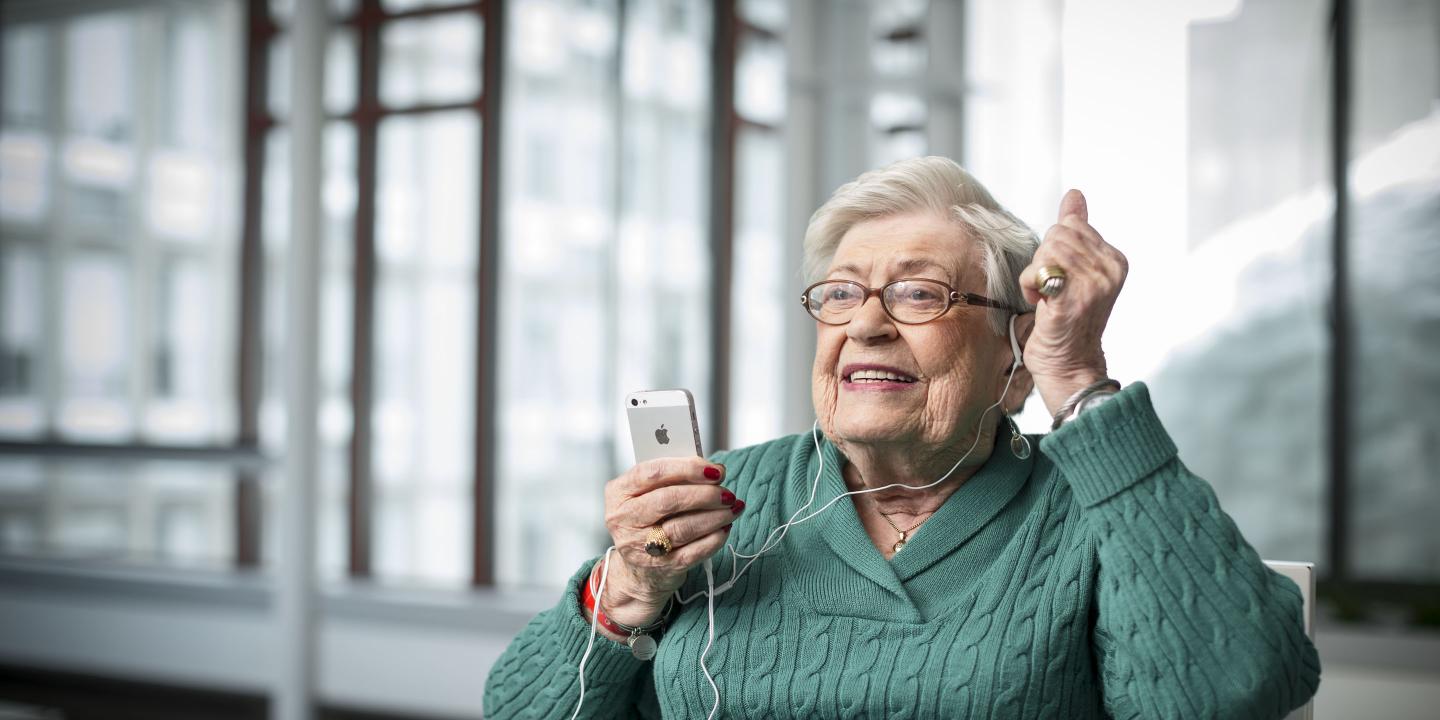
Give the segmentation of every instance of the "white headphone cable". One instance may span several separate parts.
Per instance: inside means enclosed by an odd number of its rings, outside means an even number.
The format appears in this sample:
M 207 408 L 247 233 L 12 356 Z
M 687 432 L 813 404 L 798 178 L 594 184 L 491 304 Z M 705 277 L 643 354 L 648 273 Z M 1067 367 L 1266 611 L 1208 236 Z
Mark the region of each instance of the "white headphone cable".
M 783 524 L 772 529 L 757 553 L 748 555 L 738 552 L 730 542 L 725 545 L 732 558 L 732 573 L 729 579 L 717 587 L 714 582 L 712 557 L 703 562 L 707 588 L 684 598 L 677 589 L 673 595 L 680 604 L 686 604 L 703 595 L 707 598 L 707 642 L 699 658 L 699 665 L 713 692 L 714 703 L 706 720 L 711 720 L 718 710 L 720 702 L 718 685 L 706 666 L 706 657 L 714 642 L 714 605 L 715 597 L 731 589 L 758 558 L 771 550 L 782 542 L 790 527 L 816 517 L 845 497 L 893 489 L 921 490 L 931 488 L 947 480 L 973 452 L 982 437 L 985 417 L 994 409 L 1002 404 L 1014 378 L 1015 372 L 1023 363 L 1014 328 L 1016 316 L 1012 314 L 1009 320 L 1010 338 L 1014 360 L 999 400 L 984 410 L 976 427 L 975 439 L 969 449 L 938 479 L 925 485 L 917 486 L 895 483 L 880 487 L 846 492 L 833 498 L 813 513 L 797 518 L 814 503 L 824 468 L 824 453 L 819 441 L 818 417 L 812 427 L 812 438 L 819 462 L 809 499 Z M 584 699 L 584 668 L 591 651 L 596 633 L 598 616 L 592 613 L 590 634 L 586 649 L 579 664 L 580 686 L 580 697 L 571 720 L 577 717 Z M 608 576 L 610 553 L 616 548 L 612 545 L 605 553 L 599 589 L 596 593 L 597 608 Z M 738 558 L 746 558 L 748 562 L 737 570 Z

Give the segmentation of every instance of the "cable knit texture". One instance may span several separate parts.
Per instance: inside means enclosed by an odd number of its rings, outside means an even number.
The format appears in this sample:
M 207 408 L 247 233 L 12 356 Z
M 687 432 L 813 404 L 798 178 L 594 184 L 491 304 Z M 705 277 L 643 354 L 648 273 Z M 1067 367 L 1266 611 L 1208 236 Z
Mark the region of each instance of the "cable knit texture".
M 1303 632 L 1299 589 L 1267 568 L 1220 507 L 1210 486 L 1185 468 L 1154 412 L 1145 385 L 1137 383 L 1037 442 L 1041 452 L 1022 462 L 1001 441 L 989 461 L 914 534 L 905 550 L 887 562 L 872 544 L 848 498 L 800 526 L 715 602 L 715 640 L 706 662 L 720 690 L 719 718 L 1280 718 L 1309 699 L 1319 686 L 1318 654 Z M 599 636 L 585 669 L 586 689 L 581 717 L 705 718 L 715 700 L 698 662 L 708 634 L 704 597 L 679 611 L 651 663 L 638 661 L 622 646 Z M 590 629 L 580 615 L 576 587 L 590 565 L 579 569 L 559 603 L 536 617 L 495 664 L 485 687 L 486 718 L 569 718 L 581 696 L 577 670 Z M 818 455 L 808 433 L 715 456 L 728 467 L 727 486 L 748 503 L 731 534 L 734 546 L 748 553 L 805 502 L 823 454 L 824 468 L 813 510 L 845 490 L 839 471 L 845 459 L 826 441 Z M 730 577 L 732 563 L 724 553 L 715 562 L 716 584 Z M 704 589 L 704 572 L 696 568 L 683 592 Z

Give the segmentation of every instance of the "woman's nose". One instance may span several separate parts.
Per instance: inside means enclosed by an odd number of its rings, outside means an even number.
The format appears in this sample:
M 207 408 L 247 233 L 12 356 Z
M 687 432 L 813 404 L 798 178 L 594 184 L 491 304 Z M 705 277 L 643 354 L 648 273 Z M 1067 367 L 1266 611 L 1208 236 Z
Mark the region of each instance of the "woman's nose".
M 881 297 L 871 296 L 856 310 L 847 327 L 847 333 L 852 339 L 860 341 L 871 341 L 894 338 L 898 334 L 893 321 L 885 311 Z

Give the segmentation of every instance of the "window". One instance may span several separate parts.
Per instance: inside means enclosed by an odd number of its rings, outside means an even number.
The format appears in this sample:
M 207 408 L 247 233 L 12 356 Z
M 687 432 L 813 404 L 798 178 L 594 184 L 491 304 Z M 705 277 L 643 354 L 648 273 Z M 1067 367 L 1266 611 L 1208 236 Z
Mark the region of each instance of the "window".
M 240 172 L 240 10 L 233 3 L 200 2 L 181 5 L 156 3 L 74 15 L 8 15 L 4 28 L 4 112 L 0 140 L 0 437 L 11 449 L 0 463 L 0 552 L 96 554 L 143 562 L 228 564 L 234 554 L 233 469 L 225 458 L 245 454 L 238 444 L 235 384 Z
M 370 577 L 389 582 L 463 586 L 473 578 L 476 391 L 483 107 L 484 17 L 479 3 L 360 2 L 331 4 L 335 21 L 327 51 L 325 108 L 331 117 L 324 134 L 324 231 L 322 261 L 319 564 L 324 575 Z M 260 432 L 274 451 L 283 443 L 283 265 L 288 213 L 288 141 L 285 128 L 288 5 L 272 4 L 273 24 L 262 26 L 252 42 L 269 49 L 269 100 L 254 125 L 265 129 L 266 173 L 262 199 L 266 256 L 266 389 L 260 412 Z
M 787 394 L 786 383 L 800 377 L 786 369 L 785 315 L 795 310 L 787 299 L 796 292 L 794 279 L 784 271 L 795 264 L 787 252 L 785 138 L 787 91 L 787 66 L 783 34 L 788 17 L 784 3 L 738 3 L 735 35 L 734 126 L 730 136 L 734 178 L 730 202 L 732 263 L 729 366 L 730 388 L 727 442 L 732 447 L 742 447 L 782 436 L 782 417 L 776 402 Z
M 499 583 L 560 585 L 582 561 L 609 545 L 600 512 L 603 484 L 634 462 L 620 398 L 637 388 L 691 388 L 703 416 L 709 404 L 711 286 L 707 269 L 706 152 L 709 141 L 709 104 L 703 89 L 708 75 L 710 23 L 708 8 L 676 0 L 645 0 L 626 2 L 623 24 L 614 3 L 526 0 L 512 5 L 506 112 L 499 348 L 501 359 L 497 408 L 496 575 Z M 715 435 L 702 423 L 707 448 Z
M 1440 531 L 1433 519 L 1440 510 L 1440 492 L 1433 478 L 1440 456 L 1440 411 L 1422 398 L 1440 397 L 1440 374 L 1433 359 L 1440 353 L 1440 292 L 1429 269 L 1440 266 L 1434 232 L 1440 222 L 1440 43 L 1440 8 L 1433 3 L 1363 0 L 1353 4 L 1353 57 L 1348 167 L 1349 214 L 1348 218 L 1350 370 L 1347 438 L 1353 439 L 1347 474 L 1350 486 L 1344 563 L 1355 578 L 1369 581 L 1440 583 Z
M 1021 214 L 1039 229 L 1054 223 L 1053 210 L 1038 199 L 1072 186 L 1086 189 L 1096 224 L 1131 260 L 1132 273 L 1105 336 L 1112 375 L 1150 384 L 1158 410 L 1187 464 L 1212 484 L 1246 536 L 1265 557 L 1316 561 L 1331 597 L 1393 600 L 1434 587 L 1437 571 L 1432 515 L 1440 498 L 1426 472 L 1434 461 L 1435 412 L 1406 398 L 1424 397 L 1437 379 L 1424 362 L 1440 341 L 1429 310 L 1433 287 L 1414 274 L 1435 254 L 1423 228 L 1434 226 L 1440 175 L 1436 169 L 1436 37 L 1440 18 L 1429 5 L 1378 0 L 1350 3 L 1351 15 L 1336 25 L 1329 6 L 1273 0 L 1133 13 L 1107 3 L 1077 6 L 1052 22 L 1026 25 L 1022 8 L 977 7 L 971 15 L 971 168 L 983 178 L 997 177 L 996 195 L 1022 198 Z M 1026 30 L 1059 36 L 1066 63 L 1054 78 L 1033 67 L 1033 58 L 1006 55 L 1005 41 Z M 1026 176 L 1016 167 L 1049 166 L 1058 159 L 1060 177 Z M 1346 146 L 1344 186 L 1337 189 L 1333 161 Z M 1348 96 L 1336 96 L 1337 78 L 1346 69 L 1354 79 Z M 1038 407 L 1021 424 L 1037 429 L 1049 421 Z M 1348 210 L 1337 240 L 1337 197 Z M 1343 322 L 1331 323 L 1332 304 L 1339 303 Z M 1337 106 L 1350 126 L 1334 124 Z
M 1355 0 L 1349 20 L 1333 23 L 1328 6 L 1277 0 L 1134 11 L 1110 1 L 1054 8 L 1024 3 L 617 0 L 332 0 L 324 96 L 319 548 L 324 575 L 423 585 L 557 585 L 608 543 L 600 512 L 601 485 L 632 464 L 621 397 L 640 388 L 688 387 L 697 396 L 706 450 L 738 447 L 809 428 L 810 322 L 794 303 L 805 220 L 837 185 L 876 165 L 925 152 L 957 156 L 1038 231 L 1048 226 L 1065 187 L 1086 189 L 1097 224 L 1135 268 L 1106 335 L 1112 375 L 1147 382 L 1185 461 L 1210 482 L 1264 556 L 1318 560 L 1332 589 L 1430 590 L 1440 575 L 1433 466 L 1440 417 L 1423 401 L 1439 383 L 1433 285 L 1437 129 L 1436 10 L 1400 0 Z M 274 507 L 265 508 L 266 457 L 283 452 L 284 253 L 289 241 L 289 0 L 209 1 L 135 4 L 83 14 L 6 15 L 0 93 L 0 553 L 63 553 L 192 566 L 260 565 Z M 1050 421 L 1035 401 L 1019 422 L 1038 431 Z

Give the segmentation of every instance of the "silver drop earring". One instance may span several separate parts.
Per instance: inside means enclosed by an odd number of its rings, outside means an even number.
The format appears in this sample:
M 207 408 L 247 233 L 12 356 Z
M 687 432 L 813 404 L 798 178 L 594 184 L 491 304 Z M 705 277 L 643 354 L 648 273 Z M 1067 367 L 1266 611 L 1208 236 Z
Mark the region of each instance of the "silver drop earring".
M 1012 434 L 1010 441 L 1010 448 L 1013 454 L 1019 459 L 1024 460 L 1029 458 L 1032 452 L 1031 444 L 1027 437 L 1021 434 L 1016 423 L 1011 415 L 1007 414 L 1006 419 L 1010 427 Z

